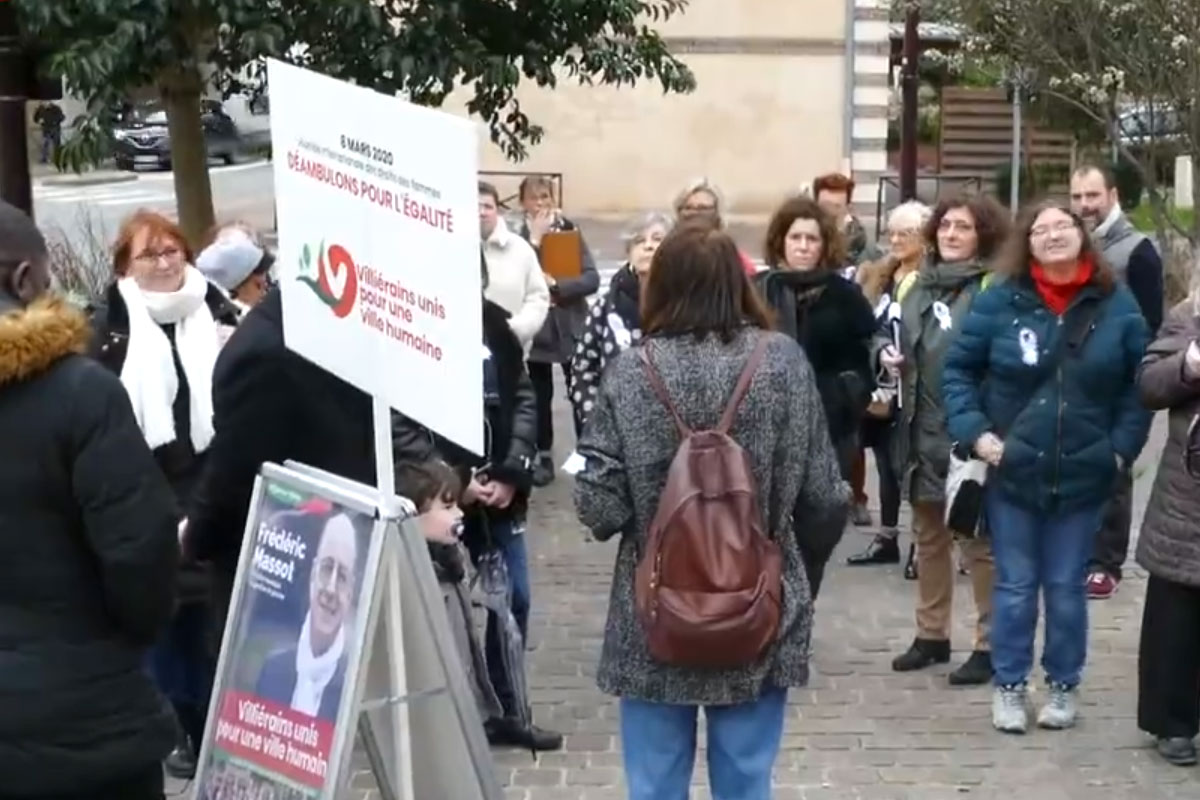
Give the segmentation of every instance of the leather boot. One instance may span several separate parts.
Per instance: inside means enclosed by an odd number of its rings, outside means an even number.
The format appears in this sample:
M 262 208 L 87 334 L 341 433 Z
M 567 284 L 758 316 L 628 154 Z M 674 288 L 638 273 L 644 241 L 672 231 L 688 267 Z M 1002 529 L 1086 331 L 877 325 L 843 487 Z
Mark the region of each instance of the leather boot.
M 990 651 L 974 651 L 965 662 L 950 674 L 948 679 L 951 686 L 958 686 L 983 685 L 991 682 L 993 675 L 993 669 Z
M 950 644 L 948 640 L 932 640 L 916 638 L 908 650 L 893 660 L 892 665 L 893 670 L 897 672 L 905 672 L 919 670 L 937 664 L 949 663 L 950 657 Z
M 875 536 L 865 550 L 860 553 L 848 557 L 846 563 L 850 566 L 862 566 L 892 564 L 898 564 L 900 560 L 900 553 L 897 538 L 893 535 L 886 535 L 881 533 Z
M 510 717 L 499 719 L 490 719 L 485 724 L 485 733 L 490 744 L 494 746 L 505 746 L 518 747 L 538 752 L 559 750 L 563 744 L 563 736 L 559 733 L 542 729 L 534 725 L 525 726 L 517 719 Z

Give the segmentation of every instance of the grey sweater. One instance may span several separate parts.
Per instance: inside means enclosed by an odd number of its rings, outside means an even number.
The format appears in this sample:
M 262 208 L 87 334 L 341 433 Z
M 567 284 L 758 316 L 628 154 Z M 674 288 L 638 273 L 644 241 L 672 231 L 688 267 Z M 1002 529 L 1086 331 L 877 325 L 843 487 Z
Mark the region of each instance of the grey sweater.
M 1138 383 L 1143 404 L 1150 410 L 1169 410 L 1168 436 L 1143 520 L 1137 545 L 1136 560 L 1154 576 L 1187 586 L 1200 587 L 1200 498 L 1197 481 L 1185 469 L 1185 449 L 1191 422 L 1200 411 L 1200 381 L 1190 379 L 1184 372 L 1185 353 L 1191 341 L 1200 337 L 1200 320 L 1195 316 L 1191 301 L 1187 300 L 1172 309 L 1157 338 L 1149 347 L 1142 363 Z
M 798 344 L 782 334 L 745 330 L 727 345 L 712 336 L 698 342 L 693 336 L 651 339 L 655 364 L 686 423 L 695 430 L 714 428 L 758 336 L 771 337 L 764 359 L 735 418 L 731 434 L 750 456 L 766 529 L 780 543 L 784 558 L 783 585 L 784 606 L 778 640 L 759 663 L 731 670 L 692 670 L 653 662 L 635 609 L 634 575 L 645 533 L 654 513 L 680 438 L 667 412 L 649 386 L 636 347 L 622 353 L 606 371 L 592 416 L 577 449 L 587 464 L 576 480 L 575 499 L 581 521 L 601 540 L 621 534 L 597 683 L 608 694 L 656 702 L 704 705 L 736 704 L 757 699 L 765 687 L 803 686 L 807 681 L 813 610 L 809 586 L 790 519 L 798 496 L 814 514 L 827 514 L 848 504 L 850 488 L 840 477 L 811 367 Z

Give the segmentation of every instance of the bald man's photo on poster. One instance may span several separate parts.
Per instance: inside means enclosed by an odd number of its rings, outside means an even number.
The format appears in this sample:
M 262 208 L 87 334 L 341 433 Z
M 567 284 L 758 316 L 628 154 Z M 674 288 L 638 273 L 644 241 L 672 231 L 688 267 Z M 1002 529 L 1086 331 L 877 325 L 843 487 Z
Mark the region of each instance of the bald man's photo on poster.
M 303 790 L 319 789 L 332 774 L 331 755 L 337 719 L 349 684 L 348 666 L 359 626 L 364 624 L 369 600 L 363 576 L 374 522 L 370 515 L 265 479 L 250 543 L 241 569 L 242 593 L 231 621 L 233 636 L 226 646 L 228 652 L 210 761 L 237 764 L 281 785 Z

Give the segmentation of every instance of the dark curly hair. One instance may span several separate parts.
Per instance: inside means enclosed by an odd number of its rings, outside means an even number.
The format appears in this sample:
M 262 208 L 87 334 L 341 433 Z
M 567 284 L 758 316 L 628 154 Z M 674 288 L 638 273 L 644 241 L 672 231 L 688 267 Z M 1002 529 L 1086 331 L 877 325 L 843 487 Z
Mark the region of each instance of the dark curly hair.
M 1010 227 L 1007 212 L 987 195 L 962 195 L 940 201 L 934 210 L 925 228 L 925 237 L 932 252 L 937 252 L 937 235 L 944 218 L 951 210 L 966 209 L 973 218 L 978 239 L 977 256 L 982 261 L 990 261 L 997 253 L 1009 235 Z
M 764 247 L 764 260 L 770 268 L 779 268 L 785 266 L 784 244 L 788 231 L 797 219 L 811 219 L 816 221 L 822 238 L 822 251 L 818 267 L 825 269 L 839 269 L 845 266 L 848 260 L 845 238 L 838 225 L 819 205 L 814 199 L 803 195 L 798 195 L 789 198 L 775 211 L 768 225 Z

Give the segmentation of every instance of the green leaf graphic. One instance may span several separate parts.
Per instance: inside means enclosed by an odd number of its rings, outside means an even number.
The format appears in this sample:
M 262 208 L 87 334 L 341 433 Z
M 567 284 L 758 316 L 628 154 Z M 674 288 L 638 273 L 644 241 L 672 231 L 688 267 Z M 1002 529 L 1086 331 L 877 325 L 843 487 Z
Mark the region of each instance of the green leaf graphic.
M 337 305 L 337 299 L 330 296 L 322 290 L 319 282 L 307 276 L 301 276 L 297 279 L 312 290 L 322 302 L 331 307 Z

